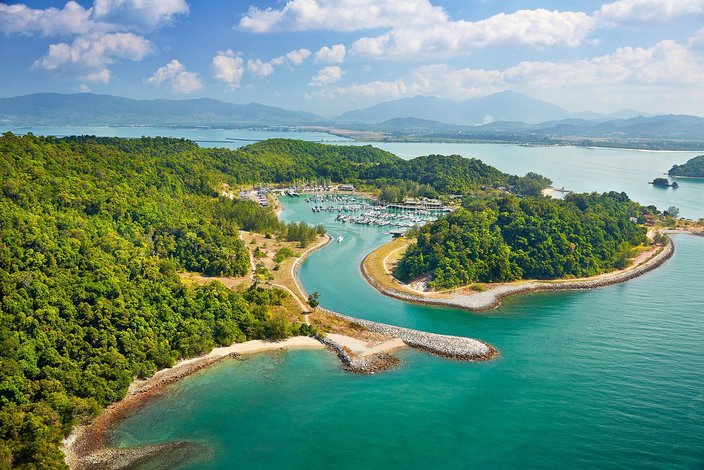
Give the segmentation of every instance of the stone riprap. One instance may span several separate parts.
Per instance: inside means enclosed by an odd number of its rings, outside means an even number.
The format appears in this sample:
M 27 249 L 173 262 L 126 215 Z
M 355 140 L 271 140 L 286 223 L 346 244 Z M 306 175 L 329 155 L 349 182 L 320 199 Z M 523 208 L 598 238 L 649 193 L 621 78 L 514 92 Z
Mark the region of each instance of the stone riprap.
M 322 309 L 330 314 L 359 325 L 371 331 L 399 339 L 409 346 L 418 349 L 443 357 L 461 360 L 475 361 L 493 359 L 497 354 L 497 350 L 488 344 L 476 339 L 431 333 L 365 320 Z

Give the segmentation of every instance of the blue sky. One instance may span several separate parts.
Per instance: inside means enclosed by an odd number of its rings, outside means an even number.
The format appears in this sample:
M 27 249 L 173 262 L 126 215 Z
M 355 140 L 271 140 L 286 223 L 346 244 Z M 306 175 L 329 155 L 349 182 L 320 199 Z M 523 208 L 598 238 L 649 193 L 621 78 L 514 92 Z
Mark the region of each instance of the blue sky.
M 138 98 L 186 98 L 209 97 L 237 103 L 255 102 L 330 115 L 392 99 L 423 95 L 462 100 L 509 89 L 550 101 L 573 111 L 587 110 L 609 112 L 628 107 L 647 112 L 704 114 L 704 0 L 525 1 L 471 0 L 280 0 L 265 1 L 181 0 L 87 0 L 79 1 L 0 2 L 0 97 L 40 92 L 95 92 Z

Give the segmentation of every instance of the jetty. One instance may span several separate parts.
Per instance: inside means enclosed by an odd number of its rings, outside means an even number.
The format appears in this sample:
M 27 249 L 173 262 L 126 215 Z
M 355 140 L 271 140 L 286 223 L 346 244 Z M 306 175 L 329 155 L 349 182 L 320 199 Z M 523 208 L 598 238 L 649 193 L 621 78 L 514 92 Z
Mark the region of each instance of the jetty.
M 452 359 L 468 361 L 482 361 L 492 359 L 498 355 L 498 351 L 492 346 L 482 341 L 471 338 L 432 333 L 365 320 L 345 315 L 319 307 L 324 312 L 353 323 L 360 325 L 370 331 L 380 333 L 393 338 L 397 338 L 410 347 L 439 356 Z

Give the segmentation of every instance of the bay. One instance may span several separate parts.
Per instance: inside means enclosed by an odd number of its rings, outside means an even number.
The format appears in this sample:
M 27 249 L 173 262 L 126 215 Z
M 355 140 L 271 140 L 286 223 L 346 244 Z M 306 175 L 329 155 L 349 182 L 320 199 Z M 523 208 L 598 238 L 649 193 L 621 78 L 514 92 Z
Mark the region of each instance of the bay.
M 500 308 L 484 314 L 406 304 L 382 296 L 367 285 L 357 269 L 364 254 L 388 238 L 382 229 L 340 224 L 324 213 L 313 213 L 301 198 L 285 198 L 285 219 L 327 223 L 332 234 L 345 234 L 343 243 L 334 243 L 310 256 L 301 268 L 301 279 L 307 291 L 319 290 L 323 306 L 360 317 L 436 332 L 478 337 L 496 346 L 502 354 L 498 360 L 486 363 L 453 362 L 408 349 L 399 354 L 404 362 L 397 370 L 370 377 L 344 374 L 332 353 L 299 350 L 277 355 L 258 355 L 243 362 L 229 361 L 174 385 L 167 394 L 118 425 L 112 436 L 122 446 L 178 440 L 196 441 L 209 449 L 183 468 L 425 468 L 436 464 L 455 469 L 484 465 L 495 467 L 548 468 L 699 467 L 704 461 L 704 350 L 704 321 L 699 294 L 704 276 L 704 239 L 677 235 L 675 256 L 659 269 L 627 283 L 592 291 L 542 293 L 508 299 Z

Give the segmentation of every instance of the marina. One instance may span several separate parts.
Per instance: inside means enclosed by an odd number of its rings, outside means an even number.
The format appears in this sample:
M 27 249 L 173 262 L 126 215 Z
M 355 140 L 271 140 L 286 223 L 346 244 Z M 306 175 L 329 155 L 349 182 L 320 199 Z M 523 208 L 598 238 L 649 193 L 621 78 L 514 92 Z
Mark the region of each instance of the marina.
M 313 213 L 326 213 L 337 214 L 332 220 L 345 223 L 383 227 L 410 228 L 423 225 L 436 220 L 440 215 L 452 211 L 452 207 L 444 206 L 440 201 L 431 199 L 407 199 L 401 203 L 385 204 L 377 200 L 373 200 L 357 195 L 343 195 L 336 193 L 318 193 L 313 196 L 306 197 L 305 202 L 311 205 L 310 208 Z M 290 197 L 299 197 L 299 193 L 294 188 L 288 188 L 282 193 Z

